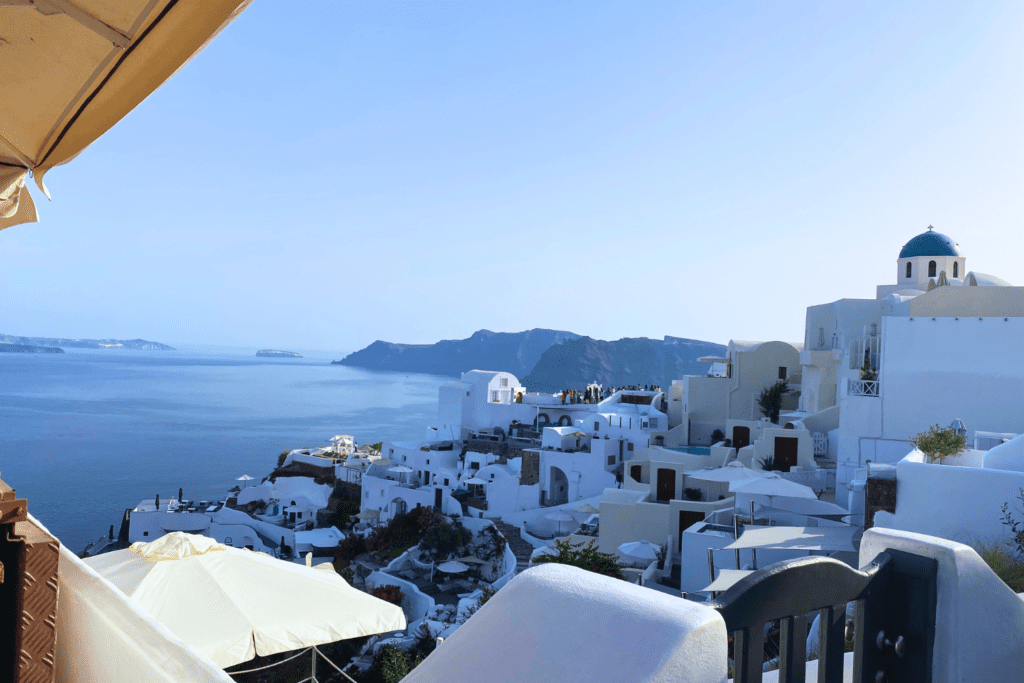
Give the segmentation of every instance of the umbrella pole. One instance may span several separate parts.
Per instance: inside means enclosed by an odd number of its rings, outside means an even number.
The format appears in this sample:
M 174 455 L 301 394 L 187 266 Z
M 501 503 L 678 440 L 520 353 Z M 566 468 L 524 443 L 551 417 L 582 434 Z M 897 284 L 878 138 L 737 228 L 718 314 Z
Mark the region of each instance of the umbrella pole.
M 316 676 L 317 650 L 314 646 L 311 650 L 312 654 L 311 671 L 311 678 L 314 683 L 318 683 Z

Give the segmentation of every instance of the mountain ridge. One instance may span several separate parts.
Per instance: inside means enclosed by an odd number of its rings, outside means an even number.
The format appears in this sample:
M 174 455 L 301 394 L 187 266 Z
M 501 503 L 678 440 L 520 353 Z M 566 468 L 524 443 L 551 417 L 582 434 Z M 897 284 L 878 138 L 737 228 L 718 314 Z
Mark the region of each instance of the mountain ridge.
M 497 333 L 483 329 L 462 340 L 442 340 L 434 344 L 403 344 L 379 340 L 333 364 L 383 371 L 404 371 L 457 377 L 471 369 L 511 371 L 530 390 L 557 391 L 567 388 L 582 389 L 593 380 L 605 386 L 656 384 L 663 387 L 687 374 L 703 374 L 707 368 L 697 358 L 726 352 L 723 344 L 666 335 L 662 340 L 643 338 L 625 338 L 614 341 L 597 340 L 570 332 L 536 328 L 519 333 Z

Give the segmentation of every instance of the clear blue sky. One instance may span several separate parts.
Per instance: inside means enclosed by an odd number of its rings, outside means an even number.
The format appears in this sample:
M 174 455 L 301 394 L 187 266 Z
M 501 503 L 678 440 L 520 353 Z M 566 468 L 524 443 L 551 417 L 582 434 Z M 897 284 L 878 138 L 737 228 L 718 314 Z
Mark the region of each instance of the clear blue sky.
M 37 336 L 140 337 L 161 341 L 351 351 L 377 339 L 414 342 L 463 337 L 482 327 L 505 332 L 545 326 L 603 338 L 675 335 L 717 341 L 802 337 L 805 306 L 846 297 L 873 297 L 875 284 L 894 282 L 898 249 L 930 224 L 959 241 L 969 267 L 1024 286 L 1024 5 L 1019 2 L 478 2 L 281 2 L 258 0 L 203 53 L 80 157 L 46 176 L 54 201 L 37 198 L 43 222 L 0 231 L 0 332 Z

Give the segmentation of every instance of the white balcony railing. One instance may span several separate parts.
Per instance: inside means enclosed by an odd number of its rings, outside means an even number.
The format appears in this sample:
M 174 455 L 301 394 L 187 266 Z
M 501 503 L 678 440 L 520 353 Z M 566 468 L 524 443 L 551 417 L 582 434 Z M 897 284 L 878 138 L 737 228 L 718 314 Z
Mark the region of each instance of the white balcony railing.
M 848 379 L 848 395 L 853 396 L 859 396 L 880 397 L 880 383 L 876 380 L 860 380 Z

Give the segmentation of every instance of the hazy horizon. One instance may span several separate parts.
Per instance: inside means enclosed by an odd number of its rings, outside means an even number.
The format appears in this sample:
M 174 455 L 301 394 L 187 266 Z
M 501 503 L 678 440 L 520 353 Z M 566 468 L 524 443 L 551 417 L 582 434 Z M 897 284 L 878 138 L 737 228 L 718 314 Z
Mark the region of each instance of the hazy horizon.
M 875 285 L 895 282 L 897 252 L 906 241 L 931 225 L 958 241 L 971 269 L 1024 285 L 1024 268 L 1017 256 L 1024 213 L 1024 5 L 1014 2 L 750 3 L 382 3 L 355 1 L 317 4 L 255 3 L 185 68 L 71 163 L 47 174 L 50 202 L 32 188 L 42 221 L 0 231 L 0 313 L 4 330 L 24 336 L 198 340 L 192 344 L 287 349 L 361 349 L 376 339 L 413 344 L 465 338 L 480 328 L 512 333 L 541 326 L 604 339 L 679 336 L 722 343 L 732 339 L 801 339 L 806 307 L 843 298 L 873 298 Z

